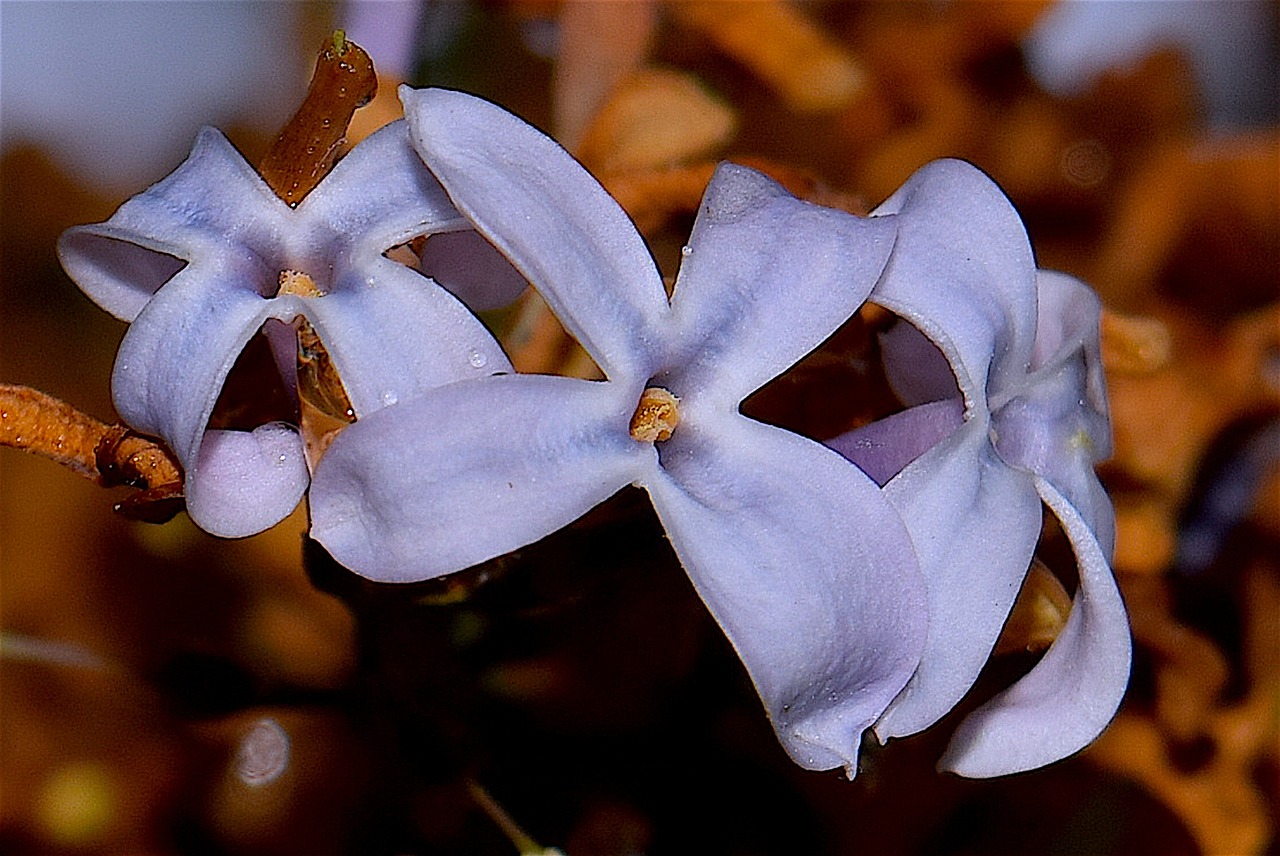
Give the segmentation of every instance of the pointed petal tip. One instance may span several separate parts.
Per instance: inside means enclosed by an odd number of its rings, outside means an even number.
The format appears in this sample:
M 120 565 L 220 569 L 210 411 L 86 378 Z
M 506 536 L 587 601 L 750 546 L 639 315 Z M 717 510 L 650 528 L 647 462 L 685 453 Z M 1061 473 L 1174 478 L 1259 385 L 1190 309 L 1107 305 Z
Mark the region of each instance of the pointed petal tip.
M 753 211 L 772 198 L 791 195 L 774 180 L 754 169 L 725 160 L 718 165 L 704 193 L 700 216 L 707 219 L 712 223 L 730 223 Z

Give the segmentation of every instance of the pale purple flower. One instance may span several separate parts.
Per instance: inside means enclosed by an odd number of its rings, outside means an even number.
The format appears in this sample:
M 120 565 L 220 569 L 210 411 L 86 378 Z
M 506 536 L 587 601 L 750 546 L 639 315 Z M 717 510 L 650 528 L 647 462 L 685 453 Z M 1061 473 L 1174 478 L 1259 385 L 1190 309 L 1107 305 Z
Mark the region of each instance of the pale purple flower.
M 567 524 L 628 484 L 644 487 L 697 590 L 738 651 L 789 754 L 807 769 L 855 768 L 860 736 L 899 692 L 916 665 L 927 618 L 911 542 L 897 514 L 871 479 L 820 443 L 740 415 L 740 401 L 822 342 L 863 302 L 895 241 L 893 218 L 865 220 L 796 200 L 770 180 L 742 166 L 722 165 L 705 194 L 670 301 L 645 243 L 615 201 L 559 146 L 511 114 L 464 93 L 401 89 L 417 149 L 470 221 L 523 272 L 607 376 L 605 381 L 534 375 L 506 375 L 452 383 L 373 414 L 342 432 L 317 467 L 311 499 L 313 534 L 341 563 L 368 577 L 393 581 L 420 580 L 456 571 L 535 541 Z M 678 420 L 665 440 L 631 428 L 640 402 L 657 388 L 675 397 Z
M 951 710 L 971 686 L 986 661 L 1025 576 L 1040 534 L 1042 501 L 1058 517 L 1074 549 L 1081 581 L 1066 627 L 1033 671 L 970 715 L 959 727 L 942 765 L 967 776 L 992 776 L 1038 767 L 1073 753 L 1095 739 L 1113 715 L 1128 683 L 1130 644 L 1126 614 L 1109 565 L 1114 545 L 1114 510 L 1092 467 L 1110 454 L 1110 431 L 1099 341 L 1100 302 L 1089 288 L 1068 276 L 1036 269 L 1024 228 L 1008 200 L 980 170 L 960 161 L 937 161 L 923 168 L 874 213 L 896 216 L 900 233 L 885 271 L 870 299 L 906 318 L 883 337 L 883 353 L 891 383 L 910 409 L 830 442 L 880 481 L 911 532 L 929 590 L 929 638 L 917 673 L 874 728 L 881 740 L 920 732 Z
M 112 381 L 116 408 L 134 430 L 164 438 L 184 466 L 186 505 L 193 521 L 214 535 L 247 536 L 275 524 L 295 508 L 309 481 L 302 443 L 294 426 L 270 423 L 250 432 L 205 430 L 226 376 L 246 343 L 262 328 L 268 333 L 287 383 L 294 383 L 295 332 L 285 325 L 302 315 L 313 325 L 333 360 L 357 418 L 439 384 L 511 368 L 499 346 L 460 301 L 422 275 L 383 256 L 383 252 L 416 236 L 470 229 L 410 147 L 403 121 L 385 127 L 355 148 L 296 209 L 281 201 L 218 130 L 203 129 L 188 159 L 172 174 L 127 202 L 107 222 L 70 229 L 59 240 L 59 256 L 70 276 L 99 305 L 131 324 L 119 350 Z M 281 288 L 291 272 L 306 276 L 304 288 Z M 482 303 L 492 296 L 470 289 Z

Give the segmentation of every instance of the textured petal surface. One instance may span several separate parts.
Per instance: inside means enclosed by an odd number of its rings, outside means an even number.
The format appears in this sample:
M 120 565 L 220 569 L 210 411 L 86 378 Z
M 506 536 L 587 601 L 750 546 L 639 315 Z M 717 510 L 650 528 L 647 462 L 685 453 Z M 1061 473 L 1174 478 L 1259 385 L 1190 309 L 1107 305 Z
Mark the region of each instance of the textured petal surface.
M 1036 480 L 1036 488 L 1046 504 L 1058 516 L 1071 541 L 1079 567 L 1080 585 L 1066 626 L 1037 666 L 1019 681 L 964 719 L 940 765 L 968 777 L 989 777 L 1033 769 L 1068 756 L 1086 746 L 1099 735 L 1116 712 L 1124 693 L 1131 664 L 1131 645 L 1125 609 L 1106 558 L 1089 527 L 1065 498 L 1044 480 Z
M 915 406 L 825 441 L 823 443 L 854 463 L 876 482 L 882 486 L 909 464 L 958 428 L 963 422 L 963 403 L 958 397 Z
M 922 330 L 947 356 L 970 408 L 985 394 L 989 375 L 993 383 L 1024 373 L 1031 359 L 1036 317 L 1035 266 L 1026 233 L 1015 210 L 997 186 L 977 168 L 961 160 L 939 160 L 923 167 L 872 214 L 898 214 L 898 238 L 886 269 L 870 300 L 894 311 Z M 908 356 L 899 356 L 886 341 L 885 360 L 891 371 Z
M 783 745 L 796 762 L 807 769 L 856 768 L 860 737 L 907 681 L 918 660 L 927 621 L 917 563 L 902 522 L 873 482 L 830 450 L 797 435 L 726 412 L 720 419 L 693 419 L 661 446 L 662 473 L 644 482 L 676 551 L 697 589 L 746 665 Z
M 381 407 L 409 399 L 426 390 L 454 381 L 513 370 L 500 345 L 482 324 L 458 299 L 415 271 L 378 255 L 359 269 L 343 273 L 334 292 L 318 298 L 295 298 L 297 310 L 312 320 L 339 373 L 357 415 L 362 417 Z M 277 297 L 277 313 L 285 313 L 288 303 Z
M 209 431 L 204 434 L 195 471 L 187 474 L 185 493 L 187 509 L 192 519 L 204 530 L 220 537 L 242 537 L 254 534 L 278 523 L 291 513 L 301 499 L 309 480 L 301 439 L 293 427 L 274 423 L 261 426 L 253 431 Z
M 619 395 L 615 384 L 533 375 L 504 375 L 442 387 L 412 401 L 384 409 L 342 431 L 316 468 L 311 494 L 312 534 L 339 562 L 366 577 L 384 581 L 415 581 L 457 571 L 533 542 L 561 528 L 657 464 L 654 449 L 631 440 L 626 430 L 635 402 Z
M 894 217 L 866 219 L 798 200 L 766 176 L 742 166 L 726 162 L 717 169 L 703 197 L 672 296 L 672 309 L 677 323 L 681 385 L 739 401 L 818 346 L 860 307 L 887 261 L 895 236 Z
M 406 123 L 402 119 L 387 125 L 365 139 L 335 165 L 331 172 L 297 207 L 296 214 L 305 225 L 297 232 L 319 243 L 322 250 L 331 254 L 334 240 L 352 240 L 360 251 L 379 254 L 392 246 L 428 232 L 458 228 L 464 221 L 436 179 L 423 165 L 411 146 Z
M 201 248 L 209 252 L 238 243 L 261 247 L 277 245 L 282 236 L 282 224 L 289 211 L 219 131 L 206 127 L 199 135 L 190 155 L 173 173 L 125 203 L 106 223 L 70 229 L 59 238 L 59 258 L 70 276 L 95 302 L 117 317 L 132 321 L 159 287 Z
M 190 266 L 157 293 L 127 331 L 117 355 L 112 381 L 114 403 L 124 420 L 138 431 L 164 437 L 186 468 L 189 481 L 193 477 L 196 452 L 226 376 L 243 348 L 268 316 L 269 303 L 243 284 L 261 275 L 256 259 L 230 259 Z
M 1047 479 L 1069 501 L 1094 532 L 1108 557 L 1114 548 L 1114 514 L 1109 500 L 1094 471 L 1094 465 L 1111 455 L 1111 433 L 1100 343 L 1100 301 L 1088 286 L 1064 274 L 1042 271 L 1038 272 L 1039 312 L 1032 372 L 1002 388 L 992 399 L 997 452 L 1010 464 Z
M 551 139 L 496 105 L 463 93 L 437 89 L 415 90 L 403 86 L 400 91 L 414 142 L 421 157 L 447 189 L 454 203 L 492 244 L 500 249 L 539 291 L 568 331 L 578 340 L 608 376 L 646 379 L 661 359 L 662 340 L 654 335 L 670 314 L 666 294 L 653 259 L 626 214 L 585 169 Z
M 974 418 L 907 467 L 884 487 L 885 494 L 900 512 L 915 545 L 928 593 L 930 619 L 927 644 L 915 675 L 875 728 L 881 741 L 918 732 L 940 719 L 964 696 L 985 664 L 1026 575 L 1041 528 L 1041 505 L 1028 475 L 1009 469 L 991 448 L 985 419 Z

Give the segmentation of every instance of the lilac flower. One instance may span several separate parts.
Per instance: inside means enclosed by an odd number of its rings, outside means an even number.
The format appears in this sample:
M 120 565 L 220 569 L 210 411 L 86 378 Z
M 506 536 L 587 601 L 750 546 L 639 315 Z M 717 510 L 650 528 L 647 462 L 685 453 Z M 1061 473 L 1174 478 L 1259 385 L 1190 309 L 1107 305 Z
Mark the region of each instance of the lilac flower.
M 287 323 L 302 315 L 316 328 L 343 382 L 356 417 L 443 383 L 510 369 L 498 344 L 459 301 L 424 277 L 382 255 L 387 249 L 420 235 L 470 229 L 410 147 L 403 121 L 387 126 L 354 149 L 296 209 L 281 201 L 217 130 L 203 129 L 188 159 L 175 172 L 123 205 L 107 222 L 70 229 L 59 241 L 59 255 L 68 273 L 101 307 L 132 323 L 122 342 L 113 374 L 114 403 L 125 421 L 138 431 L 164 438 L 184 466 L 186 503 L 193 521 L 213 534 L 236 538 L 273 526 L 295 507 L 309 481 L 301 440 L 293 426 L 266 424 L 251 432 L 205 430 L 225 379 L 245 343 L 262 328 L 269 334 L 287 382 L 293 383 L 296 343 Z
M 417 149 L 470 221 L 522 271 L 606 374 L 605 382 L 536 375 L 504 375 L 449 384 L 363 418 L 337 438 L 316 470 L 311 500 L 313 534 L 341 563 L 374 580 L 409 581 L 444 575 L 525 545 L 562 527 L 628 484 L 644 487 L 695 587 L 739 652 L 789 754 L 807 769 L 855 768 L 860 736 L 904 685 L 916 663 L 926 624 L 922 590 L 909 538 L 896 513 L 870 478 L 818 443 L 740 415 L 740 401 L 819 344 L 862 304 L 894 241 L 893 217 L 870 221 L 796 200 L 770 180 L 744 167 L 721 165 L 706 193 L 670 301 L 643 241 L 618 205 L 564 150 L 525 123 L 488 103 L 459 92 L 400 90 Z
M 1108 563 L 1114 547 L 1114 513 L 1092 466 L 1110 454 L 1110 429 L 1100 356 L 1098 299 L 1087 287 L 1066 275 L 1036 270 L 1024 228 L 1008 200 L 984 174 L 961 161 L 939 161 L 922 168 L 875 213 L 897 216 L 900 236 L 872 299 L 906 319 L 884 336 L 884 359 L 892 384 L 911 409 L 830 442 L 880 481 L 911 532 L 928 585 L 930 618 L 927 647 L 915 676 L 874 728 L 881 740 L 914 733 L 936 722 L 966 694 L 987 659 L 1026 573 L 1041 530 L 1041 502 L 1059 518 L 1076 554 L 1080 584 L 1066 628 L 1030 674 L 971 714 L 961 725 L 942 764 L 966 776 L 990 776 L 1034 768 L 1069 755 L 1091 742 L 1112 718 L 1126 687 L 1131 652 L 1126 615 Z

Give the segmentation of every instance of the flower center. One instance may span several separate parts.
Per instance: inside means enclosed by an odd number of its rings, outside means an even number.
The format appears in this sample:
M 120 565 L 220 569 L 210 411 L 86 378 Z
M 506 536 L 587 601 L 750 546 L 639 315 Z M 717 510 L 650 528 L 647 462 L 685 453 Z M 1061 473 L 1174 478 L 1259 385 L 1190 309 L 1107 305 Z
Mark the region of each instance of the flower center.
M 276 296 L 288 294 L 306 297 L 320 297 L 326 293 L 320 289 L 312 277 L 305 273 L 293 270 L 282 270 L 279 275 L 279 286 Z
M 630 422 L 630 436 L 638 442 L 646 443 L 661 442 L 669 439 L 679 423 L 678 405 L 679 399 L 667 390 L 659 387 L 648 387 L 642 392 L 639 402 Z

